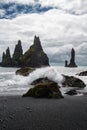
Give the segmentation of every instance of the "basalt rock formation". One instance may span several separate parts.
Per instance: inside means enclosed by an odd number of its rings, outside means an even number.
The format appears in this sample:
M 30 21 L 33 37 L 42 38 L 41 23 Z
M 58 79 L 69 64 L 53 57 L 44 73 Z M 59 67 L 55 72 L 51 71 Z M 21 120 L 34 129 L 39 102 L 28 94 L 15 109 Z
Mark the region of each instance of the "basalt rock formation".
M 57 83 L 52 82 L 49 82 L 45 83 L 41 83 L 34 86 L 33 88 L 29 89 L 29 90 L 25 95 L 24 93 L 23 97 L 27 97 L 30 96 L 28 97 L 42 98 L 59 98 L 57 99 L 62 98 L 63 98 L 63 97 L 60 90 L 59 89 L 59 85 L 58 87 Z
M 39 37 L 34 36 L 36 37 L 34 37 L 34 42 L 32 46 L 23 54 L 23 50 L 21 45 L 21 41 L 19 40 L 17 45 L 15 47 L 14 52 L 12 58 L 11 57 L 9 47 L 6 51 L 6 55 L 3 51 L 2 61 L 0 65 L 3 67 L 32 67 L 36 68 L 45 66 L 49 66 L 49 61 L 48 57 L 44 52 L 42 47 L 41 44 Z
M 81 72 L 75 75 L 83 76 L 87 76 L 87 71 L 82 71 L 84 72 Z
M 71 57 L 69 65 L 67 60 L 65 60 L 65 67 L 77 67 L 76 63 L 75 62 L 75 51 L 72 47 L 71 53 Z
M 49 60 L 47 56 L 44 52 L 42 48 L 41 43 L 39 37 L 36 37 L 35 35 L 34 39 L 34 43 L 33 44 L 25 53 L 21 58 L 21 59 L 22 66 L 26 67 L 24 66 L 28 67 L 32 67 L 37 68 L 35 67 L 49 66 Z
M 23 95 L 23 97 L 27 97 L 27 96 L 31 97 L 40 98 L 61 98 L 63 97 L 60 91 L 60 86 L 55 82 L 51 80 L 46 77 L 42 78 L 40 78 L 32 82 L 31 85 L 35 85 L 34 86 L 33 88 L 29 89 L 27 93 Z M 76 77 L 63 75 L 64 79 L 63 84 L 62 82 L 62 87 L 66 87 L 77 88 L 84 88 L 86 86 L 84 82 L 81 80 L 77 78 Z M 75 89 L 71 89 L 73 90 L 68 90 L 70 91 L 66 92 L 66 94 L 71 95 L 76 95 L 78 93 Z
M 12 59 L 12 63 L 14 67 L 21 67 L 21 63 L 20 58 L 22 57 L 23 53 L 22 44 L 21 46 L 21 41 L 19 40 L 17 45 L 15 47 Z
M 86 84 L 81 80 L 80 79 L 73 76 L 71 76 L 63 75 L 64 79 L 62 83 L 62 87 L 66 87 L 77 88 L 82 88 L 86 87 Z M 51 83 L 49 82 L 53 83 L 51 82 L 55 83 L 57 83 L 53 81 L 46 77 L 42 78 L 37 79 L 30 84 L 32 85 L 36 85 L 40 84 Z
M 82 88 L 86 87 L 86 84 L 81 80 L 80 79 L 73 76 L 62 75 L 64 76 L 64 82 L 62 83 L 63 87 L 71 87 L 78 88 Z
M 16 72 L 16 75 L 28 76 L 29 74 L 35 70 L 35 68 L 29 67 L 25 67 L 20 69 L 19 68 Z
M 1 65 L 4 67 L 11 67 L 12 65 L 12 61 L 10 51 L 9 46 L 6 50 L 6 54 L 5 52 L 3 52 L 2 61 Z
M 13 52 L 13 57 L 11 57 L 9 46 L 6 50 L 6 52 L 3 52 L 1 66 L 4 67 L 20 67 L 21 66 L 20 59 L 20 58 L 23 54 L 22 46 L 21 45 L 21 41 L 19 40 L 17 45 L 15 47 L 14 54 Z
M 79 93 L 74 89 L 68 91 L 64 94 L 66 94 L 71 96 L 76 95 Z

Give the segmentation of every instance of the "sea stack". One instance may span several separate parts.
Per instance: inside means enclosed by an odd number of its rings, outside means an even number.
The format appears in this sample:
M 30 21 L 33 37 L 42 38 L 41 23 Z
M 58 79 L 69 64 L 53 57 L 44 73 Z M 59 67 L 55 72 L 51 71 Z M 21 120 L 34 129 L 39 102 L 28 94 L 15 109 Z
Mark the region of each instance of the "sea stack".
M 71 57 L 69 65 L 67 60 L 65 60 L 65 67 L 77 67 L 76 63 L 75 62 L 75 51 L 73 47 L 71 51 Z
M 35 36 L 34 39 L 33 45 L 31 46 L 30 47 L 24 54 L 21 59 L 22 66 L 25 67 L 32 67 L 36 68 L 45 66 L 49 66 L 49 59 L 47 55 L 43 50 L 40 39 L 38 38 L 40 37 Z
M 49 59 L 47 55 L 43 50 L 40 39 L 38 38 L 40 37 L 35 36 L 34 39 L 33 45 L 31 45 L 29 49 L 23 54 L 23 50 L 22 48 L 21 41 L 19 40 L 17 45 L 15 47 L 14 52 L 11 58 L 9 46 L 6 51 L 7 52 L 3 52 L 2 58 L 2 62 L 0 64 L 2 67 L 30 67 L 37 68 L 42 67 L 49 66 Z
M 23 48 L 22 50 L 21 40 L 18 40 L 18 44 L 16 44 L 13 55 L 12 60 L 12 66 L 15 67 L 21 67 L 21 63 L 20 60 L 23 54 Z
M 9 46 L 6 50 L 6 52 L 3 52 L 2 59 L 2 61 L 1 66 L 6 67 L 11 67 L 12 65 L 12 63 L 10 51 Z

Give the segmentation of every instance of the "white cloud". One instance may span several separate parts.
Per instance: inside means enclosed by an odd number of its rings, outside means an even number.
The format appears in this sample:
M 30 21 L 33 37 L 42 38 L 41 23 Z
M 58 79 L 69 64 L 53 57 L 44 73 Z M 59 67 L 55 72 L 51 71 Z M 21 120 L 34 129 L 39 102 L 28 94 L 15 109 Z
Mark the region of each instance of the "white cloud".
M 25 50 L 32 44 L 34 35 L 39 35 L 44 49 L 51 59 L 52 62 L 62 61 L 63 62 L 65 57 L 65 59 L 69 58 L 70 51 L 73 46 L 76 50 L 77 60 L 80 64 L 81 59 L 86 58 L 87 52 L 87 16 L 86 12 L 84 15 L 74 15 L 71 13 L 67 13 L 66 9 L 67 10 L 70 11 L 80 12 L 79 14 L 86 11 L 87 3 L 85 0 L 81 1 L 82 0 L 60 0 L 62 1 L 58 0 L 53 1 L 49 0 L 39 0 L 39 1 L 42 5 L 43 6 L 47 6 L 51 5 L 53 6 L 57 6 L 57 9 L 52 9 L 44 13 L 38 13 L 40 14 L 35 13 L 31 14 L 20 15 L 17 17 L 11 20 L 3 19 L 0 20 L 0 56 L 2 52 L 8 45 L 9 45 L 11 49 L 12 50 L 17 41 L 17 40 L 21 39 L 23 42 L 24 51 Z M 21 2 L 28 2 L 30 1 L 26 1 L 22 0 Z M 35 1 L 31 1 L 32 3 Z M 58 8 L 59 6 L 59 10 Z
M 35 4 L 35 3 L 39 4 L 37 3 L 41 4 L 42 7 L 49 7 L 49 6 L 58 8 L 58 9 L 68 12 L 68 13 L 81 14 L 87 13 L 87 0 L 1 0 L 0 2 L 2 3 L 6 3 L 13 2 L 21 4 Z
M 39 2 L 40 2 L 42 6 L 49 6 L 49 5 L 53 7 L 56 7 L 63 10 L 67 11 L 71 11 L 72 13 L 81 14 L 87 12 L 87 0 L 53 0 L 55 1 L 51 0 L 39 0 Z
M 32 0 L 1 0 L 0 2 L 3 3 L 16 2 L 16 3 L 25 4 L 32 4 L 36 1 Z
M 57 10 L 59 9 L 54 9 L 52 10 L 48 10 L 50 11 L 40 14 L 35 13 L 31 14 L 23 15 L 17 17 L 17 18 L 10 20 L 8 20 L 4 19 L 0 20 L 0 32 L 1 36 L 0 39 L 3 40 L 13 40 L 21 38 L 22 40 L 27 41 L 32 38 L 35 34 L 38 35 L 40 35 L 41 39 L 46 41 L 46 40 L 50 41 L 52 39 L 56 41 L 56 42 L 60 41 L 64 41 L 66 40 L 71 42 L 73 39 L 76 40 L 84 39 L 87 40 L 87 15 L 85 15 L 77 16 L 65 13 L 62 11 Z

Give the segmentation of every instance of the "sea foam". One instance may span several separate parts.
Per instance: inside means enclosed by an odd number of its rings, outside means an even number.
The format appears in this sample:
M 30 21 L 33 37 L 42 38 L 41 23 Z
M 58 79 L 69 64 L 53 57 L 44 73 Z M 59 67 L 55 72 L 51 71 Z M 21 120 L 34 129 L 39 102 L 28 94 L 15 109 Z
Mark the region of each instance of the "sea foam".
M 51 80 L 57 82 L 59 85 L 59 87 L 62 83 L 64 79 L 62 75 L 63 74 L 71 76 L 71 75 L 76 77 L 79 78 L 85 82 L 86 86 L 84 89 L 78 91 L 85 92 L 87 92 L 87 76 L 81 76 L 75 75 L 78 73 L 82 71 L 83 71 L 87 70 L 87 67 L 79 67 L 74 69 L 74 68 L 57 67 L 49 67 L 39 68 L 34 71 L 27 76 L 16 75 L 15 72 L 17 69 L 18 68 L 13 68 L 7 69 L 9 68 L 2 68 L 1 66 L 0 71 L 0 95 L 4 95 L 8 94 L 6 95 L 12 94 L 12 95 L 16 94 L 21 95 L 29 90 L 29 88 L 34 87 L 30 85 L 31 83 L 37 79 L 47 77 Z M 61 87 L 60 89 L 62 93 L 62 94 L 66 92 L 69 88 L 65 88 Z
M 37 79 L 42 78 L 49 77 L 47 78 L 58 83 L 59 84 L 61 84 L 63 80 L 63 76 L 53 67 L 46 67 L 44 68 L 39 68 L 34 71 L 27 76 L 28 77 L 20 76 L 14 76 L 13 81 L 14 79 L 15 83 L 21 85 L 21 84 L 24 85 L 29 85 L 30 84 Z

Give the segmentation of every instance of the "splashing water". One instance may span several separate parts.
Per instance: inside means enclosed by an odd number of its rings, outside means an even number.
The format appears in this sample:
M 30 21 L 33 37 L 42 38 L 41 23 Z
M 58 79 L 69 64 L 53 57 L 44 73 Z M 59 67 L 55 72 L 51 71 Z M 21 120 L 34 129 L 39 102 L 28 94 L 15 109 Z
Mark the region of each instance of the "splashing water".
M 54 67 L 48 67 L 44 68 L 39 68 L 34 71 L 31 73 L 26 77 L 18 75 L 15 75 L 15 72 L 7 72 L 1 73 L 0 78 L 1 76 L 0 83 L 0 94 L 22 94 L 28 90 L 28 89 L 32 87 L 30 84 L 35 80 L 39 78 L 42 78 L 47 77 L 51 80 L 57 82 L 59 84 L 61 84 L 63 80 L 63 76 L 59 73 L 58 72 Z
M 86 83 L 87 86 L 87 77 L 83 77 L 85 76 L 81 77 L 75 75 L 75 74 L 80 72 L 83 71 L 87 70 L 87 68 L 85 67 L 72 68 L 58 67 L 51 67 L 39 68 L 34 71 L 31 73 L 30 74 L 30 75 L 26 77 L 18 75 L 15 75 L 15 71 L 18 69 L 12 68 L 4 68 L 0 67 L 0 95 L 21 95 L 27 91 L 29 91 L 27 90 L 33 86 L 29 85 L 35 80 L 39 78 L 42 78 L 47 77 L 51 80 L 57 82 L 60 86 L 61 84 L 62 83 L 64 79 L 62 75 L 63 74 L 72 75 L 78 77 Z M 87 87 L 83 90 L 81 90 L 87 92 Z M 62 92 L 66 90 L 61 89 Z

